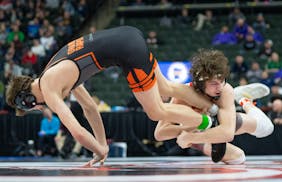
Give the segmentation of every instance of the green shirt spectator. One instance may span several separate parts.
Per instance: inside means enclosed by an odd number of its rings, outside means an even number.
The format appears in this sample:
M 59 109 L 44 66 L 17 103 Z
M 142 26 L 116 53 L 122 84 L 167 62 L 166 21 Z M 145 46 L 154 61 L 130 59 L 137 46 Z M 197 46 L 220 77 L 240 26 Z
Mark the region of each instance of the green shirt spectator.
M 19 30 L 19 29 L 18 25 L 15 24 L 13 25 L 12 26 L 13 31 L 8 34 L 7 38 L 7 42 L 10 43 L 14 41 L 15 34 L 16 35 L 18 36 L 18 40 L 21 42 L 23 42 L 25 38 L 25 36 L 23 32 Z
M 279 59 L 279 54 L 277 52 L 273 52 L 271 55 L 271 57 L 266 66 L 266 71 L 269 73 L 275 73 L 281 69 L 282 69 L 282 63 Z

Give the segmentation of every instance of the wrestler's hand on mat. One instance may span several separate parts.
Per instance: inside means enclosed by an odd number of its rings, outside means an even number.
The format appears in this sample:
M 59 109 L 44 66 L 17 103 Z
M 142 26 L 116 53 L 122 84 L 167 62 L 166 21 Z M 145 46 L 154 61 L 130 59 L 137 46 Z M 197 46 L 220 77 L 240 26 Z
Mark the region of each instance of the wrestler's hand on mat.
M 95 153 L 93 153 L 93 159 L 92 159 L 86 163 L 83 167 L 91 167 L 95 164 L 99 162 L 100 162 L 100 165 L 103 165 L 108 155 L 109 149 L 109 147 L 108 146 L 104 146 L 103 149 L 103 153 L 102 155 L 98 155 Z
M 189 137 L 190 139 L 191 134 L 190 132 L 182 131 L 180 135 L 177 137 L 177 141 L 176 141 L 179 146 L 183 149 L 186 148 L 188 148 L 193 144 L 189 142 Z

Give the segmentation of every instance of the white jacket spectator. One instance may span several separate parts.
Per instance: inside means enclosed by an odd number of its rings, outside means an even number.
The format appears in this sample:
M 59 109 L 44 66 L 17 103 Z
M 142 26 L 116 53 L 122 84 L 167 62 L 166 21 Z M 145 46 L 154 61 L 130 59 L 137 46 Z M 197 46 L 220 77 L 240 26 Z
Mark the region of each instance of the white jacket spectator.
M 48 31 L 44 33 L 44 34 L 40 39 L 40 43 L 44 46 L 45 50 L 50 51 L 48 50 L 52 50 L 52 46 L 55 45 L 56 41 L 53 35 L 54 29 L 54 27 L 50 26 L 48 27 Z
M 38 39 L 34 39 L 33 42 L 33 46 L 31 47 L 31 51 L 35 54 L 40 57 L 44 57 L 46 54 L 44 46 L 41 44 L 40 43 Z

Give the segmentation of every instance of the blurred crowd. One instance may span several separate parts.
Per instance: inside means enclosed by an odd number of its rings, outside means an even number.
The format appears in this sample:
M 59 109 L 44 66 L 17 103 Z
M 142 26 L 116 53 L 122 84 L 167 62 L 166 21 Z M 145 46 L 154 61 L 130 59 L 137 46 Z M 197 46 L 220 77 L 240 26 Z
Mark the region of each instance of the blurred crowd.
M 4 95 L 5 86 L 12 76 L 27 75 L 34 77 L 38 76 L 41 72 L 50 58 L 58 49 L 72 38 L 75 32 L 77 32 L 82 24 L 89 15 L 89 9 L 86 0 L 3 0 L 0 4 L 0 85 L 0 110 L 5 108 Z

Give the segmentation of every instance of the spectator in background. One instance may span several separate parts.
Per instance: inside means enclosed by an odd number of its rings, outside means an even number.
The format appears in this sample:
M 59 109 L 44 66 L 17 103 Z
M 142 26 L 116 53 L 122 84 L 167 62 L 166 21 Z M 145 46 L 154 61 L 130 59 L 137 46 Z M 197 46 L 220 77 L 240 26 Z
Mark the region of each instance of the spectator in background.
M 282 100 L 280 99 L 275 99 L 272 104 L 272 109 L 270 113 L 269 114 L 270 119 L 272 120 L 274 124 L 277 124 L 282 125 Z
M 45 49 L 42 44 L 41 45 L 39 39 L 34 39 L 33 42 L 33 44 L 31 48 L 32 53 L 36 55 L 38 59 L 37 62 L 39 70 L 43 70 L 45 65 L 44 64 L 44 59 L 46 55 Z
M 249 82 L 249 83 L 253 83 L 260 82 L 260 81 L 262 77 L 262 72 L 264 71 L 262 71 L 258 62 L 254 61 L 253 63 L 252 61 L 251 68 L 251 69 L 247 71 L 247 72 L 246 76 Z
M 12 9 L 13 5 L 12 7 L 12 1 L 10 0 L 2 0 L 0 4 L 0 9 L 7 10 L 8 10 Z
M 282 70 L 282 63 L 279 58 L 279 54 L 277 52 L 273 52 L 271 55 L 271 57 L 266 65 L 266 71 L 271 74 L 273 75 L 274 74 L 280 70 L 281 68 Z
M 40 24 L 38 18 L 34 18 L 33 20 L 29 21 L 28 25 L 27 26 L 27 33 L 28 37 L 32 39 L 35 38 L 39 38 L 39 34 Z
M 6 13 L 8 16 L 9 18 L 10 16 L 10 22 L 15 22 L 16 21 L 18 17 L 17 13 L 14 9 L 10 9 L 12 10 L 6 11 Z
M 273 41 L 268 39 L 268 40 L 265 41 L 263 45 L 260 49 L 258 55 L 260 59 L 269 59 L 274 51 L 273 48 Z
M 39 24 L 42 25 L 44 21 L 45 18 L 46 20 L 46 17 L 50 16 L 50 12 L 48 10 L 44 9 L 45 10 L 39 9 L 36 10 L 36 15 L 35 16 L 38 20 Z
M 160 19 L 160 26 L 167 27 L 171 27 L 172 25 L 172 19 L 169 17 L 165 15 Z
M 68 12 L 72 17 L 75 13 L 75 9 L 72 4 L 71 1 L 67 0 L 63 0 L 62 6 L 61 6 L 64 12 Z
M 37 2 L 33 1 L 27 1 L 27 5 L 25 5 L 25 13 L 24 11 L 25 15 L 25 20 L 26 18 L 27 22 L 32 20 L 33 18 L 34 16 L 35 18 L 35 10 L 34 12 L 35 8 L 35 3 Z
M 229 25 L 234 25 L 237 21 L 239 19 L 246 19 L 244 15 L 238 7 L 235 7 L 231 13 L 229 14 L 228 19 L 229 21 Z
M 5 14 L 3 10 L 0 9 L 0 23 L 4 23 L 8 22 L 8 18 Z
M 248 84 L 248 81 L 246 77 L 241 77 L 239 80 L 239 86 L 243 86 Z
M 281 87 L 277 85 L 273 85 L 271 88 L 271 95 L 274 97 L 279 97 L 279 99 L 282 95 L 282 87 Z
M 60 0 L 45 0 L 46 2 L 46 6 L 45 4 L 46 8 L 55 9 L 59 8 L 60 4 Z
M 274 83 L 282 87 L 282 69 L 280 70 L 279 71 L 275 73 L 273 79 L 274 77 Z
M 6 60 L 4 66 L 4 84 L 6 85 L 12 77 L 17 76 L 23 75 L 22 74 L 23 68 L 13 61 L 13 60 L 11 56 L 6 54 Z
M 248 67 L 246 63 L 244 61 L 244 57 L 240 55 L 239 55 L 235 57 L 235 61 L 232 66 L 231 70 L 231 74 L 230 75 L 231 79 L 233 79 L 237 80 L 241 77 L 245 77 L 246 75 L 247 70 L 248 72 Z
M 48 19 L 43 19 L 43 22 L 39 31 L 40 36 L 42 36 L 42 34 L 46 33 L 48 30 L 50 26 L 52 26 L 49 21 Z
M 31 51 L 32 50 L 28 48 L 25 52 L 22 58 L 22 61 L 21 62 L 23 67 L 27 70 L 26 75 L 28 75 L 39 74 L 41 70 L 40 70 L 37 62 L 38 60 L 37 56 Z
M 37 39 L 34 39 L 33 42 L 33 44 L 31 48 L 31 51 L 40 59 L 44 58 L 46 54 L 45 50 L 42 44 L 39 43 L 41 42 Z
M 200 14 L 197 15 L 197 19 L 195 28 L 193 29 L 196 31 L 200 31 L 204 26 L 208 28 L 209 28 L 213 27 L 214 22 L 215 24 L 215 19 L 213 15 L 213 12 L 210 10 L 206 10 L 204 15 L 200 13 Z
M 275 84 L 273 79 L 269 77 L 269 75 L 267 71 L 263 71 L 262 73 L 262 77 L 261 78 L 260 83 L 262 83 L 266 85 L 270 88 Z
M 24 13 L 25 15 L 26 4 L 25 2 L 20 0 L 16 0 L 13 4 L 13 10 L 16 12 L 17 18 L 21 20 L 22 21 L 26 21 L 24 20 L 25 18 Z
M 6 50 L 5 59 L 7 60 L 12 59 L 15 63 L 20 64 L 21 60 L 22 53 L 20 51 L 16 50 L 14 43 L 12 42 L 9 47 L 7 51 Z
M 247 51 L 252 51 L 257 53 L 257 44 L 252 34 L 247 34 L 243 41 L 243 50 L 240 50 L 240 53 L 243 54 Z
M 181 13 L 181 15 L 177 17 L 177 24 L 179 24 L 184 27 L 188 26 L 192 24 L 192 19 L 189 15 L 189 10 L 186 8 L 182 8 Z
M 39 130 L 38 136 L 39 134 L 38 146 L 37 155 L 40 156 L 47 154 L 56 155 L 57 151 L 56 145 L 54 139 L 58 132 L 60 127 L 60 119 L 59 121 L 58 117 L 54 116 L 52 112 L 49 108 L 44 108 L 43 113 L 43 118 L 41 121 L 40 132 Z
M 24 41 L 25 37 L 24 33 L 23 32 L 19 30 L 19 24 L 18 26 L 15 22 L 13 25 L 12 23 L 12 31 L 8 34 L 7 38 L 7 42 L 9 43 L 13 42 L 16 35 L 17 35 L 19 41 L 22 42 Z
M 264 39 L 262 35 L 258 32 L 257 32 L 250 26 L 248 26 L 247 33 L 248 34 L 252 35 L 253 37 L 253 38 L 257 44 L 259 44 L 263 43 Z
M 67 26 L 67 25 L 73 27 L 77 27 L 76 24 L 77 23 L 79 22 L 74 23 L 76 22 L 72 22 L 71 15 L 68 11 L 66 11 L 63 13 L 63 17 L 64 25 Z
M 148 34 L 148 38 L 146 40 L 147 45 L 151 48 L 158 48 L 158 42 L 159 44 L 157 36 L 157 32 L 152 30 L 152 32 L 151 30 Z
M 48 56 L 52 55 L 53 52 L 56 47 L 56 41 L 54 35 L 54 27 L 50 25 L 48 28 L 48 30 L 41 35 L 40 39 L 40 43 L 44 46 L 46 53 Z
M 264 17 L 262 13 L 259 13 L 256 18 L 255 23 L 254 21 L 253 26 L 256 31 L 265 32 L 266 30 L 266 29 L 270 28 L 270 25 L 266 22 Z
M 248 26 L 246 22 L 245 24 L 245 20 L 243 18 L 239 18 L 236 23 L 236 24 L 234 28 L 234 33 L 236 37 L 238 42 L 240 42 L 244 40 L 248 32 Z
M 0 23 L 0 46 L 2 46 L 6 44 L 6 40 L 8 35 L 8 30 L 7 32 L 6 24 L 4 23 Z
M 77 12 L 79 16 L 80 20 L 80 22 L 84 21 L 86 19 L 89 14 L 89 7 L 87 5 L 86 0 L 79 0 L 78 5 L 76 5 Z
M 271 93 L 269 99 L 268 105 L 271 105 L 272 104 L 274 100 L 278 99 L 282 99 L 282 87 L 280 87 L 277 85 L 273 85 L 271 88 Z
M 63 24 L 65 23 L 61 18 L 59 21 L 58 19 L 57 26 L 55 28 L 56 36 L 58 40 L 62 40 L 63 42 L 67 41 L 72 34 L 72 28 L 68 25 Z
M 235 38 L 234 34 L 230 33 L 228 28 L 227 26 L 223 26 L 221 29 L 221 31 L 214 36 L 213 39 L 212 43 L 213 45 L 226 44 L 236 44 L 237 40 L 236 42 L 236 36 Z
M 11 46 L 13 46 L 18 54 L 18 56 L 21 56 L 23 47 L 24 47 L 24 44 L 21 40 L 20 42 L 19 36 L 20 35 L 16 34 L 15 33 L 13 41 L 9 43 L 11 44 L 9 45 L 14 44 Z

